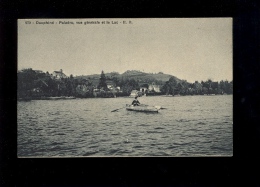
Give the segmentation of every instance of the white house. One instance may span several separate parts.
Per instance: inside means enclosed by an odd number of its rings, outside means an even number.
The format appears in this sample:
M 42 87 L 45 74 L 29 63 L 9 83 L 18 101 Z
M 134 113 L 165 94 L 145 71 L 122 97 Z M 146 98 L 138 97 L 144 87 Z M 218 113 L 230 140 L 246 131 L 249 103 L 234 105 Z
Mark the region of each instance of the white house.
M 150 91 L 154 90 L 156 92 L 162 92 L 160 90 L 160 86 L 153 83 L 151 84 L 149 84 L 148 90 Z
M 130 96 L 128 97 L 134 97 L 138 96 L 138 90 L 132 90 Z
M 140 91 L 143 93 L 147 93 L 146 92 L 148 89 L 145 87 L 140 87 Z
M 120 92 L 122 92 L 120 87 L 118 86 L 115 88 Z
M 67 78 L 67 76 L 63 73 L 62 69 L 59 71 L 54 71 L 52 75 L 54 79 L 55 78 L 56 79 Z

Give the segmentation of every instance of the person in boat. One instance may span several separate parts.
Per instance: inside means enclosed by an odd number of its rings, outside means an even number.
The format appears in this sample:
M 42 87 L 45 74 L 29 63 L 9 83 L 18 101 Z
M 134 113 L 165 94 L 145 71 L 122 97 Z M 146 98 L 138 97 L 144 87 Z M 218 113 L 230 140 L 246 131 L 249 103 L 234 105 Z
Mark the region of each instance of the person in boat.
M 139 96 L 136 96 L 132 103 L 133 106 L 139 106 L 140 104 L 140 103 L 137 98 Z

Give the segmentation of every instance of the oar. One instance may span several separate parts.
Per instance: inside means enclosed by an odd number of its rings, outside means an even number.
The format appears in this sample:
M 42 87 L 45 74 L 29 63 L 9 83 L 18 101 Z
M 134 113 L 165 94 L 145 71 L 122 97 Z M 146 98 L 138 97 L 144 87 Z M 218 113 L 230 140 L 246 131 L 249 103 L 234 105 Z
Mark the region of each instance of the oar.
M 113 112 L 117 111 L 124 108 L 125 108 L 125 107 L 117 109 L 110 111 Z

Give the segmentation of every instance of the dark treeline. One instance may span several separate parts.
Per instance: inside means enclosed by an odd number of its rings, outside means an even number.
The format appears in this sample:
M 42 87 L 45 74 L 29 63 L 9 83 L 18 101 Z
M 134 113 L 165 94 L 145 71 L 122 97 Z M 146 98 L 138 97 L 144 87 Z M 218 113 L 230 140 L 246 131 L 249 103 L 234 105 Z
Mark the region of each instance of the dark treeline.
M 71 75 L 71 76 L 67 78 L 55 79 L 47 72 L 45 73 L 41 72 L 39 73 L 31 69 L 25 69 L 19 72 L 18 73 L 18 86 L 17 84 L 18 90 L 18 98 L 31 97 L 39 97 L 44 96 L 48 97 L 63 96 L 72 96 L 76 95 L 76 86 L 81 83 L 80 81 L 76 79 Z
M 98 85 L 94 85 L 92 81 L 94 81 L 89 79 L 75 78 L 71 75 L 65 78 L 57 78 L 47 72 L 45 73 L 41 71 L 36 71 L 31 69 L 24 69 L 18 72 L 17 77 L 18 98 L 34 98 L 51 97 L 70 96 L 82 98 L 93 97 L 108 97 L 123 96 L 128 95 L 128 92 L 121 92 L 116 86 L 120 85 L 123 83 L 115 80 L 111 80 L 113 83 L 113 87 L 109 89 L 106 82 L 107 80 L 103 71 L 102 72 L 99 81 Z
M 71 75 L 67 77 L 56 78 L 48 72 L 37 71 L 30 69 L 25 69 L 18 72 L 17 76 L 18 80 L 18 98 L 34 98 L 51 97 L 70 96 L 82 98 L 93 97 L 106 97 L 129 96 L 132 90 L 140 90 L 140 87 L 145 87 L 148 89 L 142 94 L 153 95 L 169 94 L 172 95 L 193 95 L 216 94 L 233 94 L 233 81 L 230 82 L 226 81 L 214 82 L 209 79 L 209 80 L 200 83 L 196 80 L 195 83 L 189 83 L 186 81 L 177 81 L 173 76 L 167 82 L 163 84 L 162 81 L 148 80 L 142 81 L 142 84 L 137 80 L 133 78 L 123 77 L 119 78 L 117 75 L 107 78 L 102 70 L 99 80 L 94 84 L 95 80 L 90 79 L 76 78 Z M 151 81 L 160 87 L 160 92 L 148 88 Z M 148 82 L 145 85 L 144 82 Z
M 197 80 L 193 83 L 188 83 L 188 82 L 184 80 L 177 83 L 177 81 L 172 77 L 161 87 L 161 91 L 163 94 L 180 95 L 199 95 L 224 94 L 233 94 L 233 81 L 229 82 L 226 80 L 227 81 L 214 82 L 210 79 L 208 79 L 207 81 L 203 82 L 202 80 L 200 84 Z

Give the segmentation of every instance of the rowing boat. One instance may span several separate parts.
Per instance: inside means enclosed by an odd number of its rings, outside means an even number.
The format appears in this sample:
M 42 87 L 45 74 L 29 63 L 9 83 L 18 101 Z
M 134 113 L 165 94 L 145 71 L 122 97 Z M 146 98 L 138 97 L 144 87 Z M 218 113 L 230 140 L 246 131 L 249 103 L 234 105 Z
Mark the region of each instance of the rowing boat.
M 143 112 L 158 112 L 161 107 L 159 106 L 149 106 L 145 105 L 137 106 L 129 105 L 127 104 L 126 106 L 126 110 L 132 111 Z

